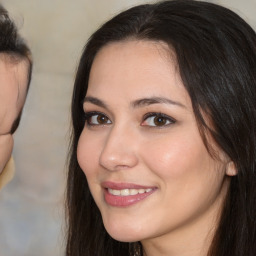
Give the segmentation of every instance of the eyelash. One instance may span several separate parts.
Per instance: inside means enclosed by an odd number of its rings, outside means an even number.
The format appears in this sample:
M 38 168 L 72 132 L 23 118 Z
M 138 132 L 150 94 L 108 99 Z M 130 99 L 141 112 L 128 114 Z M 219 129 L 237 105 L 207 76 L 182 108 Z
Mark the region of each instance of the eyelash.
M 100 116 L 105 117 L 108 119 L 106 120 L 111 122 L 107 115 L 101 112 L 96 111 L 92 111 L 90 112 L 85 112 L 84 118 L 85 116 L 85 121 L 86 125 L 90 127 L 91 126 L 98 126 L 103 125 L 107 125 L 110 123 L 102 124 L 93 124 L 90 120 L 91 118 L 95 116 Z
M 177 122 L 176 121 L 174 118 L 173 118 L 165 114 L 161 113 L 152 112 L 150 113 L 146 113 L 148 114 L 144 115 L 142 124 L 140 125 L 145 126 L 147 126 L 151 128 L 155 128 L 153 127 L 159 128 L 163 128 L 167 126 L 169 126 Z M 163 125 L 143 125 L 144 122 L 148 119 L 150 118 L 154 118 L 153 122 L 157 118 L 159 118 L 165 121 Z M 166 123 L 167 121 L 167 125 Z
M 150 128 L 163 128 L 167 126 L 169 126 L 177 122 L 176 121 L 174 118 L 162 113 L 151 112 L 144 115 L 143 120 L 141 124 L 141 126 L 146 126 Z M 101 112 L 93 111 L 89 112 L 86 112 L 84 116 L 85 116 L 85 122 L 88 127 L 97 126 L 108 125 L 112 123 L 108 116 L 105 114 Z M 154 120 L 150 120 L 154 122 L 156 121 L 156 118 L 160 118 L 160 120 L 164 121 L 164 123 L 159 125 L 152 125 L 142 124 L 145 123 L 148 118 L 154 118 Z M 90 119 L 95 116 L 95 117 L 99 116 L 98 117 L 106 118 L 106 120 L 102 119 L 103 123 L 102 124 L 98 123 L 99 124 L 92 123 Z

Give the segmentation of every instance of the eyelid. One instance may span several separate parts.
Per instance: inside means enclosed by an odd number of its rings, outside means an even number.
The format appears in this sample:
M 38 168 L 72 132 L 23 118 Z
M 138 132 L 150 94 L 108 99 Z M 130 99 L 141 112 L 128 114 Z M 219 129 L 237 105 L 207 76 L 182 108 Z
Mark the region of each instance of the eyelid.
M 93 115 L 101 114 L 107 116 L 107 115 L 99 111 L 85 111 L 84 114 L 85 118 L 91 117 Z
M 99 111 L 87 111 L 89 112 L 85 112 L 84 115 L 85 121 L 88 126 L 98 126 L 107 125 L 110 123 L 102 124 L 91 124 L 88 122 L 89 118 L 91 118 L 93 116 L 97 115 L 101 115 L 107 117 L 107 118 L 110 122 L 111 123 L 112 123 L 111 119 L 104 113 Z
M 161 126 L 157 126 L 143 125 L 142 126 L 154 127 L 161 128 L 168 126 L 177 122 L 177 120 L 176 120 L 172 117 L 163 113 L 159 112 L 152 112 L 145 114 L 143 117 L 143 122 L 145 122 L 148 118 L 153 117 L 162 117 L 168 120 L 169 122 L 170 120 L 170 123 L 166 125 Z

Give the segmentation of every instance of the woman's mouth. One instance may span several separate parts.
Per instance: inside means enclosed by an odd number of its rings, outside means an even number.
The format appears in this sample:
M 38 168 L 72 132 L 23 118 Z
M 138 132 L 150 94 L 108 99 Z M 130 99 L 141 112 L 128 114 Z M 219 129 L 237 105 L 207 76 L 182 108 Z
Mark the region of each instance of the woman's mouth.
M 119 196 L 132 196 L 134 195 L 147 193 L 151 192 L 153 190 L 152 188 L 144 189 L 125 189 L 119 190 L 108 188 L 108 193 L 112 194 L 110 195 Z
M 105 202 L 111 206 L 120 207 L 125 207 L 130 206 L 141 201 L 145 199 L 149 196 L 154 192 L 155 192 L 157 188 L 155 187 L 145 187 L 137 185 L 120 183 L 105 182 L 103 185 L 104 189 L 104 196 Z

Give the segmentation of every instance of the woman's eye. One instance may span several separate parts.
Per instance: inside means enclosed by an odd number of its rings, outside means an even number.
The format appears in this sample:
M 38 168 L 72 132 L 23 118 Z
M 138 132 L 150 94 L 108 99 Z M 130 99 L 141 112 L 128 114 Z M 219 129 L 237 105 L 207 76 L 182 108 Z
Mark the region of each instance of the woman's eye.
M 161 127 L 166 126 L 175 123 L 175 120 L 170 117 L 163 114 L 152 113 L 152 114 L 147 115 L 144 119 L 143 123 L 140 125 L 145 126 Z
M 109 118 L 105 115 L 101 113 L 87 113 L 85 114 L 86 118 L 87 125 L 92 125 L 90 126 L 97 125 L 104 125 L 111 124 L 111 122 Z

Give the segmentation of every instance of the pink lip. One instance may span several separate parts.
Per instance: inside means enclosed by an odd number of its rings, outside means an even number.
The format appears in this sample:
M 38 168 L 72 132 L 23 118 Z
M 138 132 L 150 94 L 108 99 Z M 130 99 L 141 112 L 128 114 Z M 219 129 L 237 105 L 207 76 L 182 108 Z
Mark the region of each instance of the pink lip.
M 156 191 L 157 187 L 151 187 L 145 186 L 129 183 L 120 183 L 108 182 L 104 182 L 103 181 L 102 186 L 104 189 L 104 198 L 106 203 L 112 206 L 119 207 L 125 207 L 130 206 L 141 201 L 145 199 L 149 196 Z M 113 189 L 119 190 L 126 189 L 152 189 L 151 191 L 140 194 L 125 196 L 121 196 L 113 195 L 108 192 L 108 188 Z

